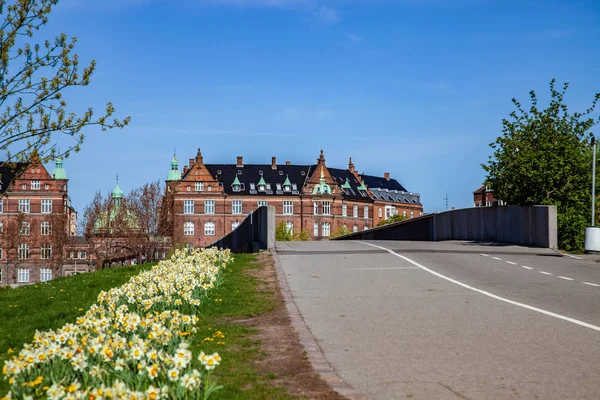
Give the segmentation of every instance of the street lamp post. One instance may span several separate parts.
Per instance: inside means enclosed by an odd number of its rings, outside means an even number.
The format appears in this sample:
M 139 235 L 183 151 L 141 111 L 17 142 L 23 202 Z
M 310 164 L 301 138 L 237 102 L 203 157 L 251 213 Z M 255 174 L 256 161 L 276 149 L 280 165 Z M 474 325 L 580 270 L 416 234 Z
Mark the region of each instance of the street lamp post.
M 591 226 L 586 228 L 584 248 L 586 253 L 599 254 L 600 252 L 600 228 L 595 227 L 595 198 L 596 162 L 596 152 L 597 152 L 595 139 L 592 135 L 591 142 L 593 151 L 592 162 L 592 190 L 591 194 L 592 214 Z

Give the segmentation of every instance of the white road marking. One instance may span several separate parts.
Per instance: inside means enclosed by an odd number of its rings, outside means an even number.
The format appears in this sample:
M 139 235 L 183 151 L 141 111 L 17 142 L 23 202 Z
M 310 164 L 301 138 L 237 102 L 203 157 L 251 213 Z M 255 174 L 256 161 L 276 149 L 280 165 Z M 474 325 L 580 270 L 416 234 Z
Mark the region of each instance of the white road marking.
M 600 287 L 600 284 L 598 284 L 587 282 L 583 282 L 583 284 L 584 284 L 596 287 Z
M 480 254 L 480 255 L 485 257 L 489 257 L 489 255 L 485 254 Z
M 526 269 L 531 270 L 534 268 L 526 266 L 521 266 L 521 267 Z
M 492 257 L 493 259 L 498 260 L 503 260 L 501 258 L 497 257 Z
M 558 276 L 558 278 L 570 281 L 572 281 L 575 279 L 566 277 L 562 276 Z
M 517 263 L 511 261 L 507 261 L 505 262 L 512 265 L 516 265 Z
M 539 273 L 546 275 L 552 275 L 554 274 L 544 271 L 539 271 Z
M 412 260 L 389 249 L 383 247 L 360 241 L 355 242 L 384 250 L 434 275 L 465 288 L 479 293 L 491 298 L 533 311 L 578 325 L 595 330 L 600 332 L 600 326 L 597 326 L 572 318 L 558 314 L 545 310 L 498 296 L 489 292 L 470 286 L 454 279 L 448 277 L 430 269 Z M 592 284 L 592 286 L 600 286 L 600 285 Z
M 397 270 L 416 269 L 420 269 L 417 267 L 374 267 L 372 268 L 352 268 L 352 270 Z
M 579 260 L 582 260 L 583 258 L 567 254 L 564 254 L 568 257 Z

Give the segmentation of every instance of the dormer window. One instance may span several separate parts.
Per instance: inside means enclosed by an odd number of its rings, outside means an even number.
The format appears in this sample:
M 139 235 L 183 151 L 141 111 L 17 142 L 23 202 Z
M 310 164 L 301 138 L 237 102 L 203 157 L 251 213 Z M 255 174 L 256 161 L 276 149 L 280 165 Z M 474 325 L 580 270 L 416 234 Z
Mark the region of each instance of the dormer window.
M 297 189 L 297 184 L 292 184 L 292 190 L 296 191 Z
M 279 171 L 279 175 L 283 176 L 281 175 L 283 175 L 283 171 Z
M 266 186 L 264 185 L 258 185 L 258 191 L 264 192 L 266 188 Z
M 286 192 L 290 192 L 291 190 L 291 186 L 289 185 L 285 185 L 284 187 L 284 191 Z
M 268 183 L 266 184 L 267 190 L 271 190 L 271 184 Z
M 250 188 L 251 190 L 255 190 L 255 184 L 254 183 L 250 183 Z
M 241 187 L 239 184 L 237 185 L 233 185 L 233 191 L 235 192 L 239 192 Z
M 259 175 L 262 176 L 263 175 L 263 171 L 261 170 L 259 170 Z
M 277 183 L 276 185 L 276 189 L 279 190 L 283 189 L 282 188 L 281 184 Z

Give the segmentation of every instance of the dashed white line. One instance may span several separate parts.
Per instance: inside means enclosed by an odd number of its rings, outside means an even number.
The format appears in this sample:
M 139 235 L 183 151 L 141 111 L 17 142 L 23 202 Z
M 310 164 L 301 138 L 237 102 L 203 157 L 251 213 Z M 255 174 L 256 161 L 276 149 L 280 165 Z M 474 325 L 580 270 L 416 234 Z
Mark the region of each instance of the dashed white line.
M 531 270 L 534 268 L 526 266 L 520 266 L 525 269 Z
M 587 282 L 583 282 L 583 284 L 584 284 L 596 287 L 600 287 L 600 284 L 598 284 Z
M 506 263 L 513 265 L 517 265 L 517 263 L 510 261 L 506 261 Z
M 497 257 L 492 257 L 493 259 L 498 260 L 503 260 L 501 258 Z
M 416 269 L 420 269 L 417 267 L 370 267 L 372 268 L 366 267 L 368 268 L 352 268 L 352 270 L 397 270 Z
M 552 275 L 554 274 L 544 271 L 539 271 L 539 273 L 547 275 Z
M 480 255 L 485 257 L 489 257 L 489 255 L 485 254 L 480 254 Z
M 472 291 L 479 293 L 491 298 L 510 304 L 553 317 L 559 319 L 592 329 L 600 332 L 600 326 L 597 326 L 572 318 L 558 314 L 542 309 L 501 297 L 486 291 L 473 287 L 441 274 L 426 267 L 409 258 L 399 254 L 387 248 L 360 241 L 356 241 L 359 243 L 384 250 L 414 265 L 431 274 Z M 592 286 L 600 286 L 600 285 L 592 284 Z
M 572 281 L 575 279 L 566 277 L 562 276 L 558 276 L 558 278 L 570 281 Z

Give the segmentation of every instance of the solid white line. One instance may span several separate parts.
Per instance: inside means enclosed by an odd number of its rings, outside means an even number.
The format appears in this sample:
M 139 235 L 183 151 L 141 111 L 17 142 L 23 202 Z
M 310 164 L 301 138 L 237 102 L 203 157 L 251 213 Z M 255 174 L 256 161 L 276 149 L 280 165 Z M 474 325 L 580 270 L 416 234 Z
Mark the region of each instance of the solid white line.
M 517 263 L 511 261 L 507 261 L 505 262 L 512 265 L 516 265 Z
M 521 267 L 526 269 L 531 270 L 534 268 L 526 266 L 521 266 Z
M 544 271 L 539 271 L 539 273 L 546 275 L 552 275 L 554 274 Z
M 416 269 L 420 269 L 417 267 L 374 267 L 372 268 L 352 268 L 352 270 L 397 270 Z
M 533 311 L 582 326 L 595 330 L 600 332 L 600 326 L 596 326 L 579 320 L 558 314 L 552 312 L 504 298 L 496 295 L 468 285 L 434 271 L 412 260 L 389 249 L 379 246 L 364 242 L 358 241 L 356 242 L 359 243 L 384 250 L 434 275 L 468 289 L 479 293 L 491 298 Z M 594 286 L 600 286 L 600 285 L 592 284 Z
M 584 259 L 583 258 L 567 254 L 566 255 L 566 256 L 574 259 L 580 260 Z
M 480 255 L 485 257 L 489 257 L 489 255 L 485 254 L 480 254 Z
M 587 282 L 583 282 L 583 284 L 584 284 L 596 287 L 600 287 L 600 284 L 591 283 Z
M 503 260 L 501 258 L 497 257 L 492 257 L 493 259 L 498 260 Z
M 572 281 L 575 279 L 571 278 L 570 278 L 562 276 L 558 276 L 558 278 L 566 280 Z

